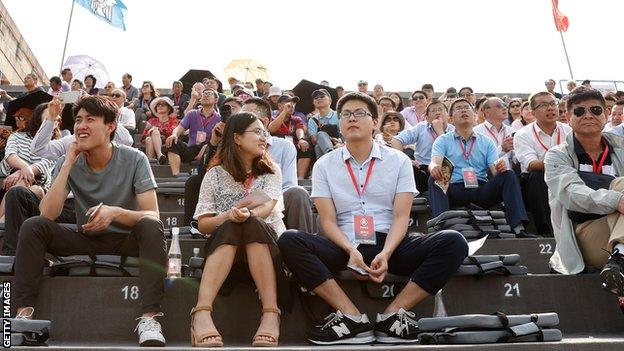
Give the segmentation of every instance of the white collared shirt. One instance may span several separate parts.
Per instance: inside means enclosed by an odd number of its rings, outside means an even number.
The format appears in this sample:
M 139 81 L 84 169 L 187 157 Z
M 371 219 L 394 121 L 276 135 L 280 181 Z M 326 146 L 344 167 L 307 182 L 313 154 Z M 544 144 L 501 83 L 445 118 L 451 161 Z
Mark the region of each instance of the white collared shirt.
M 557 126 L 552 135 L 546 133 L 534 122 L 527 125 L 517 131 L 514 137 L 514 144 L 515 154 L 521 166 L 521 171 L 524 173 L 528 172 L 528 165 L 532 162 L 538 160 L 543 160 L 547 150 L 555 146 L 559 143 L 564 142 L 566 137 L 572 130 L 570 126 L 566 124 L 556 121 Z M 535 136 L 537 134 L 539 141 Z
M 502 123 L 501 130 L 497 130 L 495 126 L 486 120 L 485 122 L 478 125 L 473 128 L 474 132 L 481 134 L 491 139 L 494 143 L 496 145 L 499 156 L 500 157 L 508 153 L 502 150 L 502 144 L 504 140 L 507 136 L 511 136 L 515 131 L 515 129 Z

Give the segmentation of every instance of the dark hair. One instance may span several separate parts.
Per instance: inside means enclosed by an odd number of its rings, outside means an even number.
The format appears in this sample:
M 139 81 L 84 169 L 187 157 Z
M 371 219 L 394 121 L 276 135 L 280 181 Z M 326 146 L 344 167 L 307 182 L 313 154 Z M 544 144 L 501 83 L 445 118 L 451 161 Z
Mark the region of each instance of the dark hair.
M 486 93 L 482 96 L 488 98 L 496 97 L 498 96 L 494 93 Z
M 366 104 L 369 111 L 372 116 L 373 120 L 377 120 L 379 116 L 378 115 L 377 103 L 375 101 L 371 96 L 358 92 L 351 92 L 344 95 L 338 100 L 336 108 L 338 115 L 340 115 L 343 107 L 346 102 L 354 100 L 362 102 Z
M 48 107 L 48 103 L 41 103 L 34 109 L 30 117 L 27 121 L 27 125 L 24 132 L 33 139 L 38 130 L 42 123 L 42 118 L 44 110 Z
M 150 87 L 150 93 L 151 99 L 152 99 L 158 96 L 159 94 L 157 93 L 153 83 L 150 81 L 144 81 L 142 85 L 141 84 L 141 89 L 144 85 L 148 84 Z M 143 97 L 143 96 L 142 92 L 140 96 Z
M 400 112 L 394 111 L 389 111 L 383 114 L 381 125 L 382 126 L 385 124 L 386 120 L 392 117 L 396 117 L 399 118 L 400 131 L 402 131 L 405 127 L 405 121 L 404 117 Z
M 449 111 L 447 107 L 443 102 L 436 98 L 433 98 L 431 102 L 427 105 L 425 113 L 427 115 L 429 114 L 431 106 L 437 104 L 442 104 L 447 112 Z
M 464 102 L 468 104 L 471 108 L 475 108 L 473 106 L 467 99 L 463 98 L 459 98 L 455 100 L 451 103 L 449 110 L 449 111 L 452 115 L 455 105 L 460 102 Z
M 546 83 L 553 82 L 551 83 L 556 84 L 556 81 L 553 79 L 548 79 L 544 82 Z
M 620 100 L 616 101 L 616 102 L 614 106 L 623 106 L 624 104 L 624 100 Z
M 522 99 L 520 98 L 514 98 L 512 99 L 511 99 L 508 105 L 508 110 L 507 108 L 508 116 L 508 120 L 510 124 L 514 121 L 513 117 L 511 114 L 511 106 L 514 102 L 518 102 L 520 105 L 521 108 L 522 104 Z
M 615 95 L 619 101 L 620 100 L 623 98 L 624 98 L 624 91 L 621 91 L 619 90 L 615 92 Z
M 402 96 L 397 92 L 392 92 L 387 96 L 392 97 L 390 96 L 395 95 L 399 97 L 399 103 L 397 107 L 396 106 L 397 111 L 402 111 L 404 109 L 403 100 Z
M 598 100 L 604 109 L 606 105 L 605 99 L 601 93 L 597 90 L 592 88 L 588 88 L 582 85 L 572 90 L 573 91 L 568 95 L 568 99 L 566 105 L 567 111 L 570 112 L 572 111 L 572 106 L 588 100 Z
M 244 102 L 241 98 L 235 97 L 227 97 L 223 102 L 222 106 L 229 102 L 234 102 L 240 106 L 242 107 L 244 103 Z
M 271 110 L 272 112 L 271 106 L 268 101 L 265 100 L 261 98 L 256 97 L 252 97 L 244 101 L 244 105 L 251 104 L 255 104 L 260 109 L 263 114 L 263 116 L 258 116 L 258 118 L 271 118 Z
M 463 90 L 467 90 L 471 93 L 474 93 L 474 91 L 471 87 L 465 86 L 467 87 L 463 87 L 459 89 L 458 94 L 462 95 L 461 94 L 461 93 Z
M 434 88 L 432 84 L 426 83 L 421 86 L 421 90 L 429 89 L 434 90 Z
M 417 91 L 412 92 L 410 96 L 411 99 L 413 100 L 414 95 L 418 93 L 418 94 L 422 94 L 426 99 L 428 96 L 424 91 L 420 90 L 415 90 Z
M 484 96 L 476 100 L 474 108 L 475 108 L 475 111 L 478 111 L 481 107 L 482 105 L 488 98 Z
M 50 81 L 51 85 L 53 83 L 60 85 L 62 82 L 60 78 L 61 77 L 56 76 L 52 76 L 54 77 L 51 77 L 49 81 Z
M 84 87 L 84 83 L 80 80 L 79 79 L 75 79 L 71 82 L 74 83 L 72 82 L 77 82 L 80 86 L 82 88 Z
M 93 80 L 93 87 L 95 87 L 97 82 L 97 79 L 92 75 L 87 75 L 86 77 L 85 75 L 84 81 L 86 86 L 86 81 L 89 77 L 90 78 Z
M 219 165 L 231 175 L 236 182 L 244 182 L 248 177 L 240 155 L 240 151 L 234 141 L 234 134 L 243 134 L 247 127 L 259 120 L 253 113 L 243 112 L 234 115 L 230 117 L 225 125 L 222 141 L 219 145 L 217 152 L 209 164 L 209 169 Z M 267 151 L 261 156 L 257 157 L 253 160 L 252 165 L 251 176 L 256 177 L 269 173 L 274 174 L 274 164 L 269 157 Z
M 173 80 L 172 86 L 175 85 L 179 85 L 184 86 L 182 82 L 177 80 L 175 80 L 174 82 Z
M 340 89 L 343 90 L 345 89 L 341 86 L 336 86 L 335 89 L 338 90 Z
M 87 96 L 77 101 L 74 105 L 72 110 L 74 118 L 74 120 L 81 109 L 85 109 L 90 114 L 94 116 L 103 116 L 104 122 L 105 124 L 112 123 L 116 123 L 119 111 L 119 107 L 111 100 L 107 97 L 95 95 L 96 96 Z M 114 139 L 115 131 L 114 129 L 110 136 L 111 141 Z
M 611 95 L 608 95 L 604 97 L 606 102 L 606 100 L 607 100 L 615 102 L 617 101 L 616 97 L 615 97 Z
M 580 84 L 583 85 L 587 84 L 591 85 L 591 81 L 586 79 L 587 80 L 582 80 L 584 81 Z
M 71 68 L 64 68 L 63 70 L 62 68 L 61 75 L 63 75 L 67 73 L 67 72 L 71 72 Z
M 131 82 L 133 78 L 131 74 L 129 73 L 125 73 L 124 76 L 126 76 Z
M 541 91 L 530 95 L 528 101 L 529 101 L 529 105 L 533 110 L 535 107 L 535 101 L 537 97 L 544 96 L 552 96 L 554 99 L 554 95 L 549 92 L 545 91 Z

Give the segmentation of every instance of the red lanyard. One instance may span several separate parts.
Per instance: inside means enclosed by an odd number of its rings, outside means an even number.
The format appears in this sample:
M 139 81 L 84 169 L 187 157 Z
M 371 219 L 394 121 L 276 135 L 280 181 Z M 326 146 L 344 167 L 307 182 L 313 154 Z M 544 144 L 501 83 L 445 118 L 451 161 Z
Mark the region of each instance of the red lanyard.
M 360 191 L 351 165 L 349 161 L 345 159 L 346 166 L 350 175 L 352 181 L 357 193 L 361 197 L 364 193 L 370 179 L 373 167 L 374 167 L 375 159 L 373 158 L 370 162 L 365 181 L 362 187 L 362 190 Z
M 498 146 L 502 143 L 498 141 L 498 136 L 491 131 L 490 128 L 487 127 L 487 125 L 484 125 L 489 134 L 495 139 L 497 146 Z M 503 137 L 503 141 L 506 136 L 504 133 Z
M 461 140 L 458 140 L 458 142 L 462 150 L 462 152 L 466 161 L 468 161 L 471 154 L 474 146 L 476 142 L 476 139 L 473 139 L 473 141 L 469 150 L 467 154 L 466 151 L 466 150 Z
M 593 172 L 596 173 L 602 173 L 602 168 L 605 162 L 606 158 L 609 153 L 609 148 L 608 144 L 605 143 L 603 144 L 605 148 L 598 164 L 596 162 L 591 155 L 587 154 L 591 160 L 592 162 L 593 168 Z
M 546 152 L 547 151 L 550 149 L 544 145 L 540 139 L 535 128 L 535 125 L 533 125 L 533 132 L 535 137 L 538 142 Z M 558 146 L 560 142 L 561 130 L 560 128 L 557 128 L 558 135 L 557 140 L 557 144 Z

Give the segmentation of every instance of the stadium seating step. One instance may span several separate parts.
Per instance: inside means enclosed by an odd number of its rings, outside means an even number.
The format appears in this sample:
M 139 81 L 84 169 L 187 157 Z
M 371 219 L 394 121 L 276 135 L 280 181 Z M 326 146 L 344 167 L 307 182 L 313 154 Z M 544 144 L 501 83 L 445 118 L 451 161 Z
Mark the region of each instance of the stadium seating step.
M 163 165 L 151 164 L 150 166 L 152 170 L 154 175 L 156 178 L 167 177 L 172 177 L 171 169 L 169 165 Z M 191 169 L 191 167 L 185 164 L 181 164 L 180 170 L 181 174 L 184 173 L 190 173 Z
M 472 277 L 454 277 L 444 289 L 443 294 L 446 310 L 450 315 L 472 313 L 489 313 L 500 311 L 510 314 L 545 312 L 558 312 L 560 319 L 560 329 L 567 335 L 621 334 L 624 329 L 624 318 L 615 297 L 601 290 L 598 275 L 565 276 L 561 275 L 530 275 L 526 276 L 487 276 L 480 279 Z M 139 297 L 138 278 L 70 277 L 44 277 L 41 287 L 36 318 L 53 320 L 51 335 L 53 341 L 61 343 L 102 342 L 133 342 L 137 339 L 132 332 L 139 312 Z M 260 307 L 257 294 L 251 284 L 235 284 L 230 289 L 224 287 L 214 303 L 213 319 L 229 345 L 247 345 L 257 327 L 260 316 Z M 162 320 L 164 333 L 170 342 L 188 342 L 189 312 L 196 301 L 199 281 L 190 277 L 167 282 L 163 308 L 165 316 Z M 297 295 L 294 300 L 293 311 L 283 315 L 280 341 L 285 345 L 305 345 L 304 333 L 312 321 L 317 322 L 329 312 L 329 307 L 315 296 Z M 363 311 L 371 315 L 381 310 L 400 289 L 402 284 L 389 281 L 381 285 L 359 282 L 352 279 L 345 279 L 340 282 L 346 292 Z M 432 316 L 434 299 L 430 298 L 414 309 L 418 317 Z M 87 319 L 98 323 L 84 323 Z
M 589 336 L 575 335 L 564 339 L 562 342 L 550 343 L 527 343 L 505 344 L 473 345 L 456 345 L 452 346 L 444 345 L 423 345 L 397 346 L 375 345 L 372 349 L 403 350 L 432 351 L 450 350 L 457 351 L 583 351 L 621 351 L 624 347 L 624 338 L 616 336 Z M 103 342 L 97 343 L 65 343 L 51 342 L 50 346 L 45 349 L 57 351 L 63 350 L 116 351 L 141 351 L 147 349 L 130 342 L 120 343 Z M 302 346 L 281 346 L 272 350 L 289 351 L 296 351 L 325 350 L 364 351 L 371 350 L 371 346 L 343 346 L 327 348 L 302 344 Z M 168 342 L 166 347 L 156 349 L 163 350 L 196 351 L 198 348 L 191 348 L 189 342 Z M 258 350 L 246 344 L 234 345 L 226 341 L 226 347 L 218 349 L 229 350 Z M 14 347 L 15 350 L 33 350 L 33 347 Z

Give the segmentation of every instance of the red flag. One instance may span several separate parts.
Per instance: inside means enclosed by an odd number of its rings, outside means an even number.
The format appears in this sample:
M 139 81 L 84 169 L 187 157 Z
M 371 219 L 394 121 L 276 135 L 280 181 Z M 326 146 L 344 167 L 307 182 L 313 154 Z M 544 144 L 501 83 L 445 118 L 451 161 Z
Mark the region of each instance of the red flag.
M 569 22 L 568 17 L 564 15 L 559 11 L 558 6 L 558 0 L 552 0 L 552 8 L 553 16 L 556 28 L 557 31 L 562 32 L 566 32 L 568 28 L 569 24 Z

